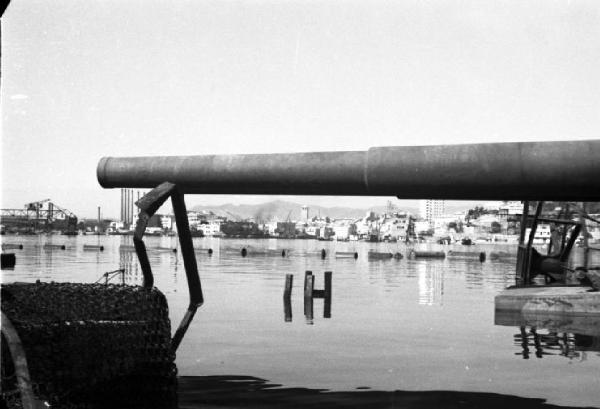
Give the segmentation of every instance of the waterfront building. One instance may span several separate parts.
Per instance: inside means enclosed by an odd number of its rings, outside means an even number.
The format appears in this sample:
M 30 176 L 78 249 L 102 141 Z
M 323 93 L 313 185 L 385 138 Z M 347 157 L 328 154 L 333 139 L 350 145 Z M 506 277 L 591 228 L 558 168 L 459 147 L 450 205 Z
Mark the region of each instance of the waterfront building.
M 522 214 L 523 207 L 523 203 L 519 201 L 506 201 L 501 205 L 499 206 L 498 213 L 499 217 L 507 218 L 511 216 L 516 216 Z
M 212 220 L 202 223 L 198 226 L 198 230 L 200 230 L 203 232 L 204 236 L 217 236 L 221 235 L 221 221 L 219 220 Z
M 433 220 L 438 217 L 444 214 L 445 202 L 444 200 L 436 200 L 429 199 L 425 200 L 420 200 L 419 205 L 420 214 L 420 218 L 429 222 L 431 229 L 433 226 Z

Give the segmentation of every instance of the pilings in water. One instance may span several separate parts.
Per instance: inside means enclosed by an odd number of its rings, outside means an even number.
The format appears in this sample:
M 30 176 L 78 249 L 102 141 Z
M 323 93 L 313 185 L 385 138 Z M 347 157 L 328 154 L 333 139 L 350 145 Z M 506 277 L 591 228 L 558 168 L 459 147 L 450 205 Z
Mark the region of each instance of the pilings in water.
M 316 298 L 320 298 L 324 299 L 324 309 L 323 318 L 331 318 L 331 307 L 332 285 L 332 272 L 327 270 L 324 274 L 324 290 L 318 290 L 314 289 L 314 276 L 311 271 L 305 271 L 304 294 L 304 312 L 308 324 L 313 324 L 313 300 Z
M 304 314 L 308 325 L 312 325 L 314 317 L 313 310 L 313 300 L 316 298 L 322 298 L 324 301 L 324 307 L 323 318 L 331 318 L 332 281 L 332 272 L 327 270 L 324 274 L 324 289 L 314 289 L 315 277 L 311 271 L 306 271 L 304 283 Z M 284 322 L 292 322 L 292 312 L 291 299 L 293 284 L 293 274 L 286 274 L 283 296 L 284 312 Z

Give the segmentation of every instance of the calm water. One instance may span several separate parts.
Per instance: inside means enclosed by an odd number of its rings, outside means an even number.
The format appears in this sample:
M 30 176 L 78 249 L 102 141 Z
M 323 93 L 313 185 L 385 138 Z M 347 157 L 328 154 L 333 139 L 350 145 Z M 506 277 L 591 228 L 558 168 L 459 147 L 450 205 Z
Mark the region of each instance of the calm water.
M 177 362 L 180 375 L 249 375 L 288 387 L 317 388 L 344 391 L 360 389 L 418 391 L 445 390 L 495 393 L 545 399 L 551 404 L 577 406 L 600 406 L 600 329 L 592 324 L 582 323 L 588 337 L 570 334 L 554 336 L 546 329 L 538 328 L 536 341 L 527 327 L 524 339 L 518 326 L 495 325 L 494 296 L 514 281 L 514 260 L 480 262 L 476 260 L 367 260 L 368 248 L 406 253 L 406 249 L 395 244 L 373 243 L 344 243 L 292 240 L 195 239 L 196 247 L 215 250 L 212 257 L 200 252 L 197 256 L 205 300 L 178 351 Z M 24 244 L 24 250 L 13 250 L 17 255 L 16 269 L 2 271 L 2 281 L 62 281 L 95 282 L 105 272 L 125 267 L 127 284 L 141 284 L 141 272 L 134 252 L 119 252 L 120 244 L 131 244 L 131 238 L 115 236 L 41 237 L 3 236 L 3 242 Z M 180 254 L 152 249 L 149 253 L 157 285 L 168 297 L 173 328 L 177 326 L 187 306 L 189 296 Z M 316 275 L 315 288 L 323 288 L 323 271 L 333 271 L 333 294 L 330 318 L 323 318 L 323 300 L 314 300 L 314 319 L 304 317 L 303 282 L 305 269 Z M 282 296 L 286 274 L 294 274 L 291 322 L 285 322 Z M 290 249 L 289 257 L 259 255 L 242 258 L 239 252 L 243 246 L 256 251 Z M 177 238 L 146 238 L 147 247 L 176 247 Z M 516 251 L 512 246 L 470 246 L 469 251 Z M 333 257 L 336 251 L 358 251 L 359 259 Z M 104 245 L 104 252 L 83 251 L 83 243 Z M 67 250 L 44 250 L 42 244 L 66 244 Z M 328 251 L 328 257 L 322 261 L 319 254 L 322 247 Z M 453 247 L 431 246 L 446 251 Z

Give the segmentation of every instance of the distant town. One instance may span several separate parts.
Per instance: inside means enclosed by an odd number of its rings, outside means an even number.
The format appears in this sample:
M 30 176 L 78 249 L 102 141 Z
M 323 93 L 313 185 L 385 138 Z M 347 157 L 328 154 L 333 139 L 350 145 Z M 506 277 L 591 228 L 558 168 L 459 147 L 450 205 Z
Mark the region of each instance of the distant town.
M 254 238 L 271 238 L 385 242 L 437 242 L 443 244 L 459 242 L 465 244 L 481 242 L 517 242 L 520 226 L 523 203 L 516 201 L 499 202 L 452 213 L 446 212 L 444 200 L 420 200 L 418 213 L 399 209 L 391 202 L 380 212 L 368 211 L 361 217 L 331 217 L 313 213 L 308 205 L 298 205 L 299 210 L 291 208 L 286 217 L 268 216 L 261 210 L 253 217 L 247 217 L 241 220 L 233 214 L 229 217 L 221 212 L 208 209 L 188 211 L 188 220 L 193 237 Z M 24 210 L 2 210 L 2 233 L 18 234 L 60 233 L 73 235 L 81 234 L 132 235 L 138 218 L 132 202 L 126 193 L 122 198 L 120 220 L 98 218 L 78 220 L 76 216 L 48 200 L 27 204 Z M 170 214 L 156 214 L 149 219 L 145 235 L 177 235 L 174 216 Z M 550 226 L 541 224 L 536 234 L 536 240 L 544 244 L 550 237 Z M 547 202 L 548 210 L 560 212 L 560 203 Z M 589 230 L 591 240 L 600 240 L 600 230 Z M 292 213 L 301 215 L 292 219 Z

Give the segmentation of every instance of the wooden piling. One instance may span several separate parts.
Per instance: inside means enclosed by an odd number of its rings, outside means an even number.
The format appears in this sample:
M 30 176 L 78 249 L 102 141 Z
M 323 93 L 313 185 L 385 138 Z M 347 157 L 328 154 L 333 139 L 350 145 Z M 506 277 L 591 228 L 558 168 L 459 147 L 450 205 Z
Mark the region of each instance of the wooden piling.
M 324 318 L 331 318 L 331 310 L 332 288 L 332 272 L 327 270 L 324 274 L 324 315 L 323 313 Z
M 411 258 L 435 258 L 444 259 L 446 255 L 443 251 L 419 251 L 411 250 L 408 257 Z
M 311 271 L 306 271 L 305 273 L 304 290 L 304 295 L 305 299 L 308 298 L 313 298 L 314 284 L 314 276 L 313 276 Z
M 466 252 L 449 250 L 447 253 L 448 258 L 462 258 L 477 259 L 481 262 L 484 262 L 486 259 L 486 253 L 484 252 Z
M 352 258 L 357 259 L 358 257 L 358 253 L 356 252 L 336 252 L 335 255 L 336 258 Z
M 64 245 L 55 244 L 51 244 L 45 243 L 43 247 L 45 249 L 56 249 L 65 250 L 66 248 L 66 246 Z
M 10 250 L 8 249 L 22 250 L 24 245 L 20 244 L 6 243 L 2 243 L 2 247 L 1 245 L 2 250 Z
M 283 296 L 284 306 L 284 322 L 292 322 L 292 316 L 291 297 L 293 285 L 293 274 L 286 274 L 284 292 Z
M 293 274 L 286 274 L 285 281 L 284 294 L 284 298 L 290 298 L 292 293 L 293 279 Z
M 83 250 L 86 251 L 102 251 L 104 250 L 104 246 L 100 245 L 94 245 L 84 244 L 83 246 Z

